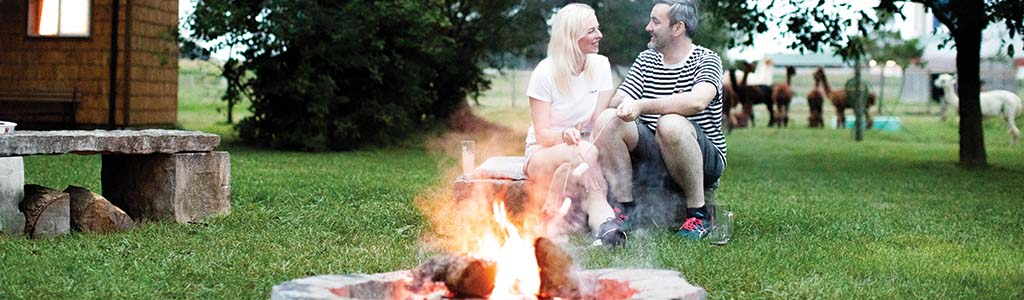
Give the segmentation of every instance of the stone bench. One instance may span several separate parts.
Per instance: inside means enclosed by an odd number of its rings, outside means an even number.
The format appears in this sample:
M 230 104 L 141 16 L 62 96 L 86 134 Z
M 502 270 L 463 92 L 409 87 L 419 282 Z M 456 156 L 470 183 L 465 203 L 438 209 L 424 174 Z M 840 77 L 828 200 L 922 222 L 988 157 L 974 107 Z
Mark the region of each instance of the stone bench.
M 472 177 L 461 176 L 456 179 L 453 189 L 454 201 L 489 201 L 497 199 L 504 199 L 510 212 L 520 212 L 523 205 L 530 203 L 530 193 L 533 189 L 533 183 L 527 179 L 522 170 L 525 163 L 525 157 L 499 156 L 489 158 L 473 171 Z M 635 176 L 633 195 L 638 204 L 630 214 L 639 225 L 659 227 L 680 224 L 685 207 L 685 199 L 679 191 L 669 186 L 672 180 L 667 173 L 662 176 Z M 717 184 L 704 190 L 706 202 L 713 207 L 717 206 L 716 199 Z M 634 166 L 634 174 L 641 174 L 641 170 Z
M 179 223 L 188 223 L 207 216 L 230 214 L 230 161 L 228 152 L 213 151 L 220 142 L 220 136 L 201 132 L 172 130 L 151 130 L 77 131 L 18 131 L 6 136 L 0 136 L 0 234 L 21 234 L 24 229 L 24 217 L 17 208 L 24 195 L 24 165 L 22 157 L 32 155 L 87 154 L 101 154 L 101 177 L 103 196 L 129 214 L 135 220 L 173 220 Z
M 464 201 L 472 199 L 479 201 L 488 201 L 496 199 L 504 199 L 509 209 L 516 212 L 520 206 L 528 202 L 532 188 L 532 184 L 526 177 L 523 171 L 523 167 L 525 163 L 525 157 L 503 156 L 489 158 L 473 171 L 472 176 L 460 176 L 456 179 L 453 189 L 453 194 L 456 201 Z

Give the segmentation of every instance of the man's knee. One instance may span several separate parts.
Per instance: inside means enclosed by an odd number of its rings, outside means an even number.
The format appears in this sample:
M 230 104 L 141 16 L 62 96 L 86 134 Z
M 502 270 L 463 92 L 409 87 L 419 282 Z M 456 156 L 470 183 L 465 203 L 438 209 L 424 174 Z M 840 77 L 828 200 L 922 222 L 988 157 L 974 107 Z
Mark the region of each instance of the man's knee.
M 667 114 L 661 116 L 658 121 L 658 138 L 664 142 L 679 142 L 692 141 L 696 142 L 696 129 L 692 123 L 685 117 L 677 114 Z

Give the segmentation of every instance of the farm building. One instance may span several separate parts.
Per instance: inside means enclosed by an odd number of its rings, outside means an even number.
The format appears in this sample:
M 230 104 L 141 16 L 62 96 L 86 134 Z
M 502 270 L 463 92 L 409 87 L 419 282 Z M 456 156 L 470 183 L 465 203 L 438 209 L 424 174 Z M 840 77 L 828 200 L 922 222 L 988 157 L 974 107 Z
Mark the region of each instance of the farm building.
M 90 128 L 161 127 L 172 126 L 177 120 L 177 63 L 178 51 L 176 37 L 178 2 L 163 0 L 0 0 L 0 120 L 19 122 L 19 128 Z

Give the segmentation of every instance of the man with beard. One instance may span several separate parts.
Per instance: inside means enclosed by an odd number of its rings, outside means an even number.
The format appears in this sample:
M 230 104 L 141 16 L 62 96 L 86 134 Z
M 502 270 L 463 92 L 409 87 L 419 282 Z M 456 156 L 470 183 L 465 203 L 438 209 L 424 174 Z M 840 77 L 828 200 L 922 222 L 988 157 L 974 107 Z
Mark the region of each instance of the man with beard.
M 722 85 L 722 66 L 720 58 L 715 52 L 693 43 L 692 38 L 699 25 L 699 8 L 695 0 L 656 0 L 646 30 L 651 33 L 649 49 L 639 54 L 632 66 L 625 81 L 620 85 L 609 106 L 616 108 L 603 111 L 596 123 L 607 131 L 594 142 L 600 150 L 599 160 L 609 187 L 610 203 L 620 211 L 619 220 L 625 220 L 634 203 L 634 184 L 640 193 L 645 194 L 653 188 L 666 188 L 669 193 L 685 199 L 685 213 L 682 224 L 675 233 L 686 239 L 700 239 L 707 235 L 713 215 L 705 202 L 705 192 L 712 194 L 726 165 L 726 141 L 721 129 L 723 120 Z M 662 177 L 666 183 L 653 185 L 640 178 Z M 678 201 L 671 198 L 650 201 Z M 659 203 L 639 203 L 655 205 Z

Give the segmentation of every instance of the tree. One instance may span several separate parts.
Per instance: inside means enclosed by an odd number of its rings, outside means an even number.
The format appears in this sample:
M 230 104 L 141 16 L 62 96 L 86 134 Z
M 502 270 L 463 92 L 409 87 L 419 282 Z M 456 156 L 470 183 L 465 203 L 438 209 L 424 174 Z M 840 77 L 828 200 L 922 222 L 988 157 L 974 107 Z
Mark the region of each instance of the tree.
M 347 1 L 325 0 L 199 0 L 189 23 L 195 40 L 213 42 L 212 50 L 234 46 L 243 50 L 237 64 L 225 65 L 225 75 L 236 96 L 250 93 L 252 116 L 243 119 L 237 127 L 242 140 L 274 147 L 307 150 L 350 149 L 366 145 L 395 143 L 431 124 L 447 120 L 454 111 L 464 106 L 467 96 L 487 88 L 489 84 L 481 68 L 501 62 L 493 56 L 498 52 L 516 52 L 540 39 L 550 7 L 543 0 L 457 1 L 451 0 Z
M 1018 34 L 1024 34 L 1024 2 L 1017 0 L 907 0 L 881 0 L 874 11 L 884 13 L 899 14 L 903 3 L 910 2 L 920 3 L 933 12 L 936 18 L 949 29 L 953 41 L 957 50 L 957 67 L 959 74 L 960 120 L 960 144 L 959 159 L 961 167 L 970 168 L 985 168 L 987 164 L 981 120 L 979 97 L 980 87 L 980 51 L 982 31 L 989 23 L 1004 22 L 1010 33 L 1008 38 L 1013 39 Z M 841 55 L 848 55 L 851 45 L 844 32 L 846 28 L 855 25 L 852 19 L 840 14 L 836 9 L 825 10 L 825 0 L 818 0 L 815 6 L 803 6 L 804 0 L 789 0 L 790 5 L 799 6 L 796 12 L 789 14 L 778 21 L 787 25 L 791 34 L 797 38 L 791 48 L 804 50 L 817 51 L 822 47 L 830 46 L 838 48 Z M 881 23 L 864 11 L 859 11 L 857 15 L 856 29 L 860 32 L 868 32 L 870 27 L 877 31 Z M 839 3 L 832 6 L 841 10 L 851 10 L 852 6 L 848 3 Z M 1011 44 L 1006 51 L 1012 56 L 1015 50 Z

